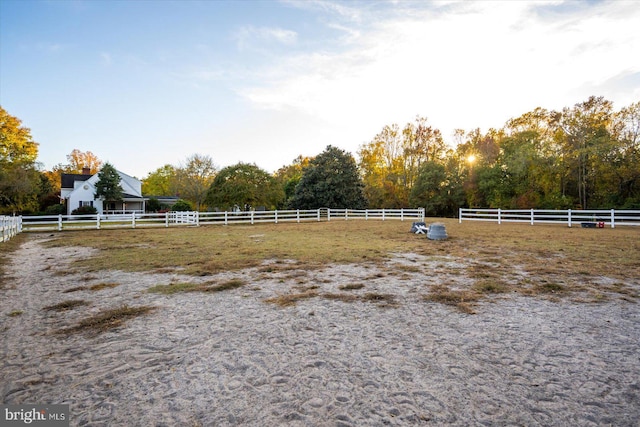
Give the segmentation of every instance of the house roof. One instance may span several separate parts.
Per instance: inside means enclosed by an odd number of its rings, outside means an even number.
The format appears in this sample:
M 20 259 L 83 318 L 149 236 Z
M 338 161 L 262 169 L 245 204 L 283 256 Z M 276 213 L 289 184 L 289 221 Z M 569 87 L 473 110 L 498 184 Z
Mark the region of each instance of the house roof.
M 85 181 L 91 178 L 93 175 L 83 174 L 61 174 L 61 188 L 69 188 L 74 189 L 74 181 Z
M 141 193 L 141 182 L 137 179 L 121 172 L 117 171 L 120 177 L 120 185 L 123 191 L 123 197 L 127 199 L 144 199 Z M 61 189 L 71 190 L 70 195 L 77 191 L 74 186 L 74 182 L 79 181 L 85 181 L 92 186 L 95 186 L 99 179 L 98 174 L 91 175 L 77 174 L 61 174 Z M 69 198 L 68 194 L 65 198 Z
M 142 199 L 145 198 L 139 195 L 136 195 L 125 193 L 123 193 L 123 198 L 128 199 Z

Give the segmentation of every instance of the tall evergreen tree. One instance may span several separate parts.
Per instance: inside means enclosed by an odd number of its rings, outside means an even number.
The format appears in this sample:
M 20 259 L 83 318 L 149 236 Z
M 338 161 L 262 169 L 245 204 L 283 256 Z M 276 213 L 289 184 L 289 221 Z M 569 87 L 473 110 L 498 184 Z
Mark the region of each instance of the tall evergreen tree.
M 98 180 L 95 186 L 96 190 L 95 195 L 96 198 L 101 198 L 105 201 L 121 201 L 123 198 L 123 190 L 120 184 L 120 176 L 115 168 L 109 163 L 105 163 L 98 174 Z
M 307 209 L 314 209 L 323 207 L 361 209 L 365 208 L 367 204 L 363 191 L 363 184 L 359 175 L 354 158 L 348 153 L 336 147 L 328 146 L 325 151 L 313 159 L 304 171 L 301 179 L 290 202 L 290 208 Z

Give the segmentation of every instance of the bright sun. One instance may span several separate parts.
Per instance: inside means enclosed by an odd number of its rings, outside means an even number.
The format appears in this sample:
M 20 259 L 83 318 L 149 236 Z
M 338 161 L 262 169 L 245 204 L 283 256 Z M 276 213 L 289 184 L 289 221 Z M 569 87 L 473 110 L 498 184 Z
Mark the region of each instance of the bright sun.
M 473 164 L 476 160 L 476 156 L 472 154 L 470 154 L 467 158 L 467 162 L 471 164 Z

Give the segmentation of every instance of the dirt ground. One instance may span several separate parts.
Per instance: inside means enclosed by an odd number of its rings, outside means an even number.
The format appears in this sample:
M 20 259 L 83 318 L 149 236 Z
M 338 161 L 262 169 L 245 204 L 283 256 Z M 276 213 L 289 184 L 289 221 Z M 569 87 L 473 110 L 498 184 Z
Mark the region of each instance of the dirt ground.
M 456 260 L 428 260 L 414 254 L 398 254 L 389 264 L 421 264 L 421 272 L 405 269 L 402 277 L 383 275 L 378 264 L 338 265 L 307 271 L 284 271 L 266 276 L 255 268 L 204 278 L 182 277 L 179 272 L 156 274 L 109 271 L 82 273 L 68 267 L 74 260 L 91 255 L 89 248 L 42 248 L 47 235 L 31 235 L 13 255 L 0 291 L 0 392 L 3 404 L 37 403 L 70 404 L 71 425 L 184 426 L 352 426 L 409 425 L 638 426 L 640 418 L 640 312 L 636 302 L 613 299 L 591 304 L 505 294 L 479 304 L 475 314 L 465 314 L 451 307 L 423 300 L 424 289 L 441 281 L 437 264 Z M 68 331 L 90 316 L 125 304 L 130 307 L 151 306 L 154 310 L 103 332 Z M 149 293 L 148 288 L 171 283 L 239 280 L 247 285 L 221 292 Z M 264 301 L 278 296 L 313 291 L 318 295 L 284 307 Z M 54 305 L 71 300 L 84 302 L 67 310 L 53 310 Z M 338 293 L 355 295 L 352 299 L 329 297 Z M 343 290 L 351 284 L 362 284 L 361 289 Z M 381 295 L 385 298 L 363 298 L 368 294 Z

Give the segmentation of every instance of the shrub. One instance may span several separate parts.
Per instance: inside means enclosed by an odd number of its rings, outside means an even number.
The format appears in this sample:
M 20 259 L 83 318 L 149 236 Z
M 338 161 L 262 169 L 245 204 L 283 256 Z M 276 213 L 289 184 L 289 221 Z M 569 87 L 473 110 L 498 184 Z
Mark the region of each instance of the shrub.
M 51 205 L 46 208 L 45 210 L 45 214 L 48 215 L 54 215 L 65 214 L 66 212 L 65 206 L 62 204 L 54 204 L 56 205 Z
M 170 208 L 174 211 L 192 211 L 193 209 L 192 205 L 187 201 L 182 199 L 180 199 Z
M 146 208 L 147 212 L 158 212 L 162 207 L 161 203 L 159 202 L 157 198 L 156 198 L 151 197 L 146 203 Z
M 95 207 L 91 206 L 83 206 L 73 210 L 71 213 L 73 215 L 96 214 L 97 213 L 97 209 Z

